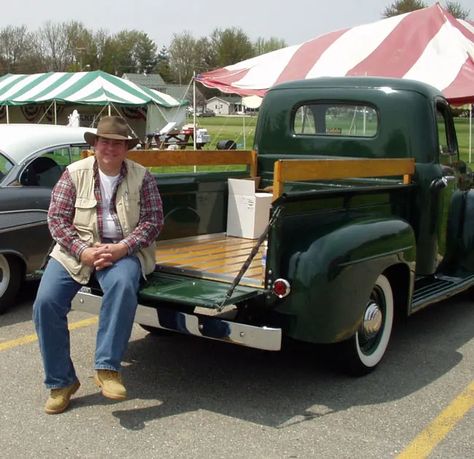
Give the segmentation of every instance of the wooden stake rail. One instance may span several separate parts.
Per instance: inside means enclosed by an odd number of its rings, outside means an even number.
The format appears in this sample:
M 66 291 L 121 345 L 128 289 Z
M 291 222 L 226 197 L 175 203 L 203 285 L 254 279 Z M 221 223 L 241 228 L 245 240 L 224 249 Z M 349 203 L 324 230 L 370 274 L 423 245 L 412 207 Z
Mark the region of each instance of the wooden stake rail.
M 324 180 L 351 178 L 381 177 L 396 176 L 403 176 L 403 183 L 407 184 L 411 183 L 411 177 L 415 171 L 415 160 L 410 158 L 406 159 L 311 159 L 305 160 L 297 159 L 293 160 L 289 159 L 276 161 L 274 165 L 273 199 L 277 199 L 283 192 L 284 183 L 291 181 Z
M 411 178 L 415 171 L 415 160 L 411 158 L 377 159 L 348 159 L 293 159 L 278 160 L 274 162 L 273 195 L 275 201 L 283 192 L 285 182 L 295 181 L 326 180 L 350 178 L 357 178 L 403 176 L 403 184 L 411 184 Z M 128 154 L 128 158 L 147 167 L 195 165 L 248 165 L 250 177 L 257 177 L 257 156 L 256 151 L 244 150 L 182 150 L 178 151 L 162 150 L 131 150 Z M 92 151 L 87 150 L 82 152 L 82 157 L 93 155 Z
M 245 150 L 181 150 L 177 151 L 173 150 L 130 150 L 127 155 L 128 158 L 146 167 L 190 166 L 217 165 L 248 165 L 250 176 L 255 177 L 257 173 L 257 157 L 255 151 Z M 82 152 L 82 157 L 93 155 L 92 151 L 87 150 Z

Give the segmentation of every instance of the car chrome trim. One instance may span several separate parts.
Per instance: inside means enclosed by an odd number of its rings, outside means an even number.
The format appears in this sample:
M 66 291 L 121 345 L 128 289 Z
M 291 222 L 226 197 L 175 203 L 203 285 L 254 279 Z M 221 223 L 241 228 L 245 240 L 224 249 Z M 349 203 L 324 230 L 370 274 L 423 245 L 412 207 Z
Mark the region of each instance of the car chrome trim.
M 33 228 L 41 226 L 46 226 L 48 221 L 44 220 L 42 221 L 20 225 L 14 225 L 10 227 L 0 229 L 0 234 L 6 233 L 14 231 L 17 231 L 25 229 Z
M 139 303 L 135 317 L 135 322 L 143 325 L 170 330 L 185 334 L 190 334 L 199 337 L 227 342 L 253 348 L 272 351 L 281 350 L 282 330 L 278 328 L 260 327 L 233 322 L 214 317 L 189 314 L 165 308 L 145 306 Z M 101 296 L 90 293 L 90 288 L 84 286 L 72 300 L 72 309 L 98 314 L 101 306 Z
M 32 208 L 30 209 L 23 209 L 15 210 L 17 209 L 10 210 L 0 211 L 0 215 L 5 214 L 12 214 L 29 213 L 33 212 L 34 213 L 38 212 L 39 213 L 43 213 L 47 215 L 48 214 L 48 210 L 42 209 Z

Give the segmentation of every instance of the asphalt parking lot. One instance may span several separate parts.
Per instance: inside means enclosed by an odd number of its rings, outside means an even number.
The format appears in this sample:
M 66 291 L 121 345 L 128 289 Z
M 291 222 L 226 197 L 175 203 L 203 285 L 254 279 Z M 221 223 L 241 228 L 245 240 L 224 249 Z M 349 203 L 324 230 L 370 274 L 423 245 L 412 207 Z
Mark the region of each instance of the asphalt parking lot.
M 0 317 L 0 361 L 1 375 L 0 454 L 2 458 L 42 457 L 165 457 L 360 458 L 417 457 L 444 458 L 474 458 L 474 303 L 468 294 L 435 305 L 417 314 L 396 329 L 385 361 L 375 372 L 363 378 L 352 379 L 338 373 L 313 349 L 292 346 L 281 353 L 269 353 L 178 335 L 154 337 L 135 325 L 124 367 L 124 378 L 131 396 L 125 402 L 111 402 L 100 395 L 92 380 L 92 365 L 96 327 L 95 317 L 72 311 L 70 318 L 73 359 L 82 385 L 66 413 L 53 416 L 44 415 L 43 408 L 47 393 L 42 384 L 42 369 L 31 318 L 32 293 L 25 292 L 15 308 Z

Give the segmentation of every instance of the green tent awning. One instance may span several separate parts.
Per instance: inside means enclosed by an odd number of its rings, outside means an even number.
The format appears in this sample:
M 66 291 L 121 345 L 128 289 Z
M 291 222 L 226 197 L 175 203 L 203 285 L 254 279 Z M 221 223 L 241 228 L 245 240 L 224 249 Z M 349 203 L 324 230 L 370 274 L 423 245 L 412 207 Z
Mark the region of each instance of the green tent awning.
M 10 106 L 35 104 L 52 102 L 94 105 L 106 105 L 139 106 L 154 104 L 168 108 L 186 105 L 186 102 L 180 101 L 164 93 L 144 87 L 99 70 L 90 72 L 53 72 L 33 74 L 7 74 L 0 78 L 0 105 Z

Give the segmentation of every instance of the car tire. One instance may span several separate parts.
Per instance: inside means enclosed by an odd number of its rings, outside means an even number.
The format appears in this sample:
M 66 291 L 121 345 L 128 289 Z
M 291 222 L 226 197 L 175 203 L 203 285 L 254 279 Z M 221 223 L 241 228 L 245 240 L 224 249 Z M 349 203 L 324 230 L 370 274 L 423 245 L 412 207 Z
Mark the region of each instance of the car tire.
M 0 254 L 0 314 L 6 311 L 12 304 L 19 290 L 21 283 L 21 266 L 19 260 L 13 257 Z
M 387 277 L 381 274 L 378 277 L 373 288 L 369 299 L 366 305 L 359 329 L 349 340 L 340 343 L 338 355 L 344 371 L 355 376 L 361 376 L 369 373 L 375 369 L 382 359 L 386 351 L 388 346 L 393 325 L 394 315 L 394 301 L 391 285 Z

